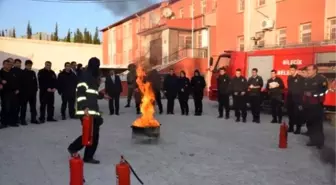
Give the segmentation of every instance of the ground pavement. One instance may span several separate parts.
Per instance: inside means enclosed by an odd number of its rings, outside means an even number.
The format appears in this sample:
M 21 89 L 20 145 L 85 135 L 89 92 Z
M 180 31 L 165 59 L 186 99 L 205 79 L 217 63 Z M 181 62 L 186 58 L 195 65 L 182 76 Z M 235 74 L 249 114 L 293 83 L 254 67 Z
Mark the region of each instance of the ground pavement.
M 146 185 L 331 185 L 330 167 L 321 162 L 318 156 L 317 150 L 309 148 L 304 145 L 307 138 L 302 136 L 289 135 L 289 148 L 284 150 L 278 149 L 278 135 L 279 125 L 269 123 L 270 115 L 262 115 L 262 124 L 244 123 L 235 123 L 232 117 L 231 120 L 217 119 L 216 103 L 207 101 L 204 102 L 204 113 L 203 117 L 187 116 L 181 116 L 177 103 L 175 107 L 176 115 L 158 115 L 157 119 L 162 123 L 160 144 L 140 144 L 132 142 L 130 125 L 136 118 L 134 104 L 132 108 L 122 108 L 126 101 L 122 100 L 121 105 L 120 116 L 108 116 L 107 102 L 101 101 L 101 108 L 105 113 L 104 118 L 106 123 L 102 126 L 100 144 L 95 157 L 103 163 L 99 165 L 85 164 L 85 174 L 88 185 L 115 185 L 115 164 L 119 162 L 120 155 L 124 155 L 133 166 Z M 66 150 L 69 143 L 81 133 L 80 123 L 76 120 L 71 120 L 39 125 L 30 125 L 25 127 L 0 129 L 0 185 L 69 185 L 69 170 L 68 163 L 69 155 Z M 132 185 L 140 184 L 132 176 Z M 59 101 L 58 99 L 55 113 L 59 112 Z M 192 100 L 188 103 L 192 106 Z M 249 114 L 248 120 L 252 120 Z M 56 114 L 58 120 L 60 115 Z

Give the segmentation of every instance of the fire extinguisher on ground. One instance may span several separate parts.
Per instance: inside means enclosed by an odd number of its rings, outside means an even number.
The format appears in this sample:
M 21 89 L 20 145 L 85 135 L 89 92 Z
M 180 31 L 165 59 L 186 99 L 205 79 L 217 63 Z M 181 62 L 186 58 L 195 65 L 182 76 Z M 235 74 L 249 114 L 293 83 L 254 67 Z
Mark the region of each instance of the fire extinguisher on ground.
M 86 146 L 90 146 L 92 145 L 93 137 L 93 121 L 92 116 L 84 116 L 82 119 L 82 145 Z
M 84 178 L 83 166 L 84 166 L 83 160 L 81 158 L 79 154 L 75 153 L 75 155 L 74 153 L 69 161 L 70 171 L 70 185 L 83 185 L 85 181 Z
M 121 160 L 119 164 L 116 165 L 116 171 L 117 185 L 130 185 L 131 181 L 131 176 L 130 178 L 131 171 L 133 174 L 142 185 L 144 184 L 143 182 L 138 176 L 132 167 L 128 162 L 123 156 L 121 156 Z
M 287 148 L 288 132 L 288 127 L 286 123 L 284 122 L 280 125 L 279 136 L 279 148 L 283 148 L 281 149 Z

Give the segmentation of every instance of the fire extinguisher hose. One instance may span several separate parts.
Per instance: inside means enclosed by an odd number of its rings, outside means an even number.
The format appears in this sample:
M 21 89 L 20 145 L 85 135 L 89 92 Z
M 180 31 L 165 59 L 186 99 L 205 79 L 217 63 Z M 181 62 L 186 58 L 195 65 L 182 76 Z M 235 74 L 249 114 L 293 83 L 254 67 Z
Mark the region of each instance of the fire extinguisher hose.
M 140 183 L 140 184 L 144 185 L 143 181 L 142 181 L 135 171 L 132 167 L 130 163 L 125 159 L 124 160 L 129 166 L 131 170 L 131 171 L 133 174 L 137 179 Z

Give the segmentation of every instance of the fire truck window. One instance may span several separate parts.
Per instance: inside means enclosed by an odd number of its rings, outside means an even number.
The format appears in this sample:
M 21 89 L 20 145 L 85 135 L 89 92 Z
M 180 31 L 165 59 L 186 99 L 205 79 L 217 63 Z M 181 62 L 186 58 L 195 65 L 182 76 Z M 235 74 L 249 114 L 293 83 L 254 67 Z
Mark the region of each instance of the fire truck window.
M 323 75 L 328 79 L 329 90 L 331 90 L 335 91 L 336 89 L 336 72 L 335 74 L 336 68 L 336 62 L 335 58 L 336 52 L 330 52 L 328 53 L 318 53 L 315 58 L 316 58 L 316 63 L 318 68 L 318 72 Z
M 229 66 L 230 59 L 225 57 L 221 57 L 218 62 L 217 67 L 217 69 L 219 69 L 223 67 L 225 67 L 225 68 Z

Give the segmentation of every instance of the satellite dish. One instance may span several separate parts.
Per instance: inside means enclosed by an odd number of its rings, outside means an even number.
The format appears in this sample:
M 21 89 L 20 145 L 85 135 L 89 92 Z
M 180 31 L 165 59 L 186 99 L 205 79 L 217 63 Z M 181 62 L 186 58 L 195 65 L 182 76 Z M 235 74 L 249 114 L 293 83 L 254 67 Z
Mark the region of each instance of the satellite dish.
M 153 13 L 154 14 L 150 14 L 150 19 L 153 25 L 157 25 L 159 23 L 160 19 L 160 17 Z
M 163 13 L 162 11 L 164 17 L 166 18 L 170 18 L 171 17 L 173 13 L 171 9 L 167 7 L 163 9 Z

